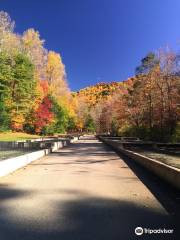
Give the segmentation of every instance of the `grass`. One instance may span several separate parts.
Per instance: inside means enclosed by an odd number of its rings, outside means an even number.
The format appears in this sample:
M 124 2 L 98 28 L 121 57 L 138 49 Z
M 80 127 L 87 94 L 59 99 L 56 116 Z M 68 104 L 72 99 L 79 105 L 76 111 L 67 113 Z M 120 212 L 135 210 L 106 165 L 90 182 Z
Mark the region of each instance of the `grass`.
M 148 157 L 156 160 L 166 164 L 180 169 L 180 155 L 177 151 L 177 154 L 173 155 L 166 153 L 161 153 L 149 150 L 145 150 L 138 148 L 132 148 L 129 150 L 133 150 L 133 151 L 141 154 Z
M 5 151 L 0 151 L 0 161 L 10 158 L 19 156 L 25 154 L 29 153 L 29 151 L 15 150 L 3 150 Z
M 148 157 L 152 158 L 156 160 L 164 163 L 171 166 L 178 168 L 180 168 L 180 157 L 178 156 L 173 156 L 168 154 L 158 153 L 152 152 L 146 151 L 148 152 L 144 152 L 143 154 Z
M 12 141 L 25 140 L 39 138 L 41 137 L 38 135 L 34 135 L 21 132 L 2 132 L 4 133 L 0 133 L 0 141 Z

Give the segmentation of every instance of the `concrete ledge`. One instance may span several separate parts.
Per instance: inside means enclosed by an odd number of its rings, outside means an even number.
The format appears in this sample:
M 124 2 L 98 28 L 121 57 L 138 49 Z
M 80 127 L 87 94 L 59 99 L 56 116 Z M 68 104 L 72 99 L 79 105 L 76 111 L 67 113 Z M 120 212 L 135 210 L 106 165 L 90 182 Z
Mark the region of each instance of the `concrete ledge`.
M 45 150 L 41 150 L 30 153 L 13 158 L 5 159 L 7 160 L 0 161 L 0 177 L 4 176 L 15 171 L 16 170 L 25 166 L 33 161 L 38 159 L 50 153 L 50 149 L 43 149 Z
M 72 143 L 78 140 L 78 136 L 68 136 L 67 138 L 57 137 L 47 138 L 43 138 L 27 140 L 11 141 L 0 141 L 0 150 L 11 149 L 22 149 L 37 150 L 49 148 L 49 146 L 55 142 L 68 141 Z
M 68 146 L 71 142 L 71 140 L 60 140 L 62 141 L 54 142 L 50 142 L 48 148 L 41 150 L 36 151 L 26 154 L 16 157 L 0 161 L 0 177 L 4 176 L 15 171 L 16 170 L 25 166 L 33 161 L 34 161 L 44 156 L 45 156 L 51 152 L 57 151 L 59 149 L 65 147 L 63 146 Z M 74 141 L 77 139 L 71 139 Z
M 176 188 L 180 189 L 180 169 L 167 165 L 156 160 L 134 152 L 123 148 L 123 145 L 117 142 L 115 142 L 112 140 L 106 140 L 102 138 L 100 140 L 114 148 L 116 150 L 117 150 L 130 158 L 140 164 L 148 170 L 152 172 L 156 175 L 169 183 Z
M 79 137 L 75 136 L 73 137 L 72 137 L 70 141 L 71 143 L 75 142 L 79 140 Z

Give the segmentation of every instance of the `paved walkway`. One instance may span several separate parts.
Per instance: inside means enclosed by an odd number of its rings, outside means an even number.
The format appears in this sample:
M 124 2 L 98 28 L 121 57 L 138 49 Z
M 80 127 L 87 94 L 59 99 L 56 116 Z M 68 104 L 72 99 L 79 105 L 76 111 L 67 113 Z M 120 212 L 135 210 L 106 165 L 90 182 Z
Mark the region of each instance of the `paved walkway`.
M 10 175 L 0 179 L 0 240 L 97 240 L 125 240 L 136 239 L 134 232 L 135 227 L 140 226 L 150 228 L 161 228 L 165 227 L 174 228 L 175 226 L 172 218 L 154 196 L 119 156 L 100 142 L 94 139 L 83 139 L 57 152 L 34 162 L 26 167 Z M 171 235 L 164 239 L 174 239 Z M 156 239 L 154 235 L 151 239 Z M 159 235 L 157 239 L 162 239 Z

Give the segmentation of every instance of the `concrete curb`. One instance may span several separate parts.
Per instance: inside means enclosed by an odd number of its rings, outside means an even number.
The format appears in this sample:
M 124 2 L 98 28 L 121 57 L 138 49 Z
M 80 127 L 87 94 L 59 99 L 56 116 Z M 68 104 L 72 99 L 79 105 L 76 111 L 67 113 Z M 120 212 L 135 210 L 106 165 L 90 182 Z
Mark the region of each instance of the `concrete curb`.
M 127 156 L 133 160 L 140 164 L 148 170 L 152 172 L 159 177 L 169 183 L 176 188 L 180 189 L 180 169 L 167 165 L 156 160 L 134 152 L 123 148 L 122 144 L 115 142 L 112 140 L 106 140 L 101 138 L 100 140 L 114 148 L 114 149 Z
M 43 149 L 45 150 L 41 150 L 26 154 L 16 157 L 7 159 L 2 161 L 0 161 L 0 177 L 2 177 L 15 171 L 16 170 L 25 166 L 33 161 L 38 159 L 50 153 L 50 149 Z
M 51 143 L 51 145 L 49 148 L 32 152 L 27 154 L 22 155 L 17 157 L 11 158 L 4 160 L 0 161 L 0 177 L 2 177 L 13 172 L 18 169 L 23 167 L 34 161 L 47 155 L 51 152 L 53 152 L 59 149 L 65 147 L 63 146 L 67 146 L 72 142 L 73 142 L 77 140 L 78 139 L 74 138 L 70 140 L 63 140 L 56 142 Z

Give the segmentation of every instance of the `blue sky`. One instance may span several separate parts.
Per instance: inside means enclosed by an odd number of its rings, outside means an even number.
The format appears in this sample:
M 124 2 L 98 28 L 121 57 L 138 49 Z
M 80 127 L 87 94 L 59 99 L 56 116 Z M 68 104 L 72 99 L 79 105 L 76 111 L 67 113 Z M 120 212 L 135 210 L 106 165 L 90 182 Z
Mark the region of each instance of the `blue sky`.
M 83 87 L 94 84 L 100 81 L 106 82 L 115 81 L 121 81 L 126 79 L 134 74 L 134 70 L 142 58 L 150 51 L 156 50 L 167 45 L 178 50 L 180 43 L 180 0 L 31 0 L 27 1 L 21 0 L 0 0 L 0 9 L 8 12 L 13 20 L 16 22 L 16 31 L 21 33 L 27 29 L 32 27 L 39 31 L 42 38 L 46 40 L 46 48 L 59 52 L 63 59 L 66 69 L 69 85 L 72 90 L 77 90 Z

